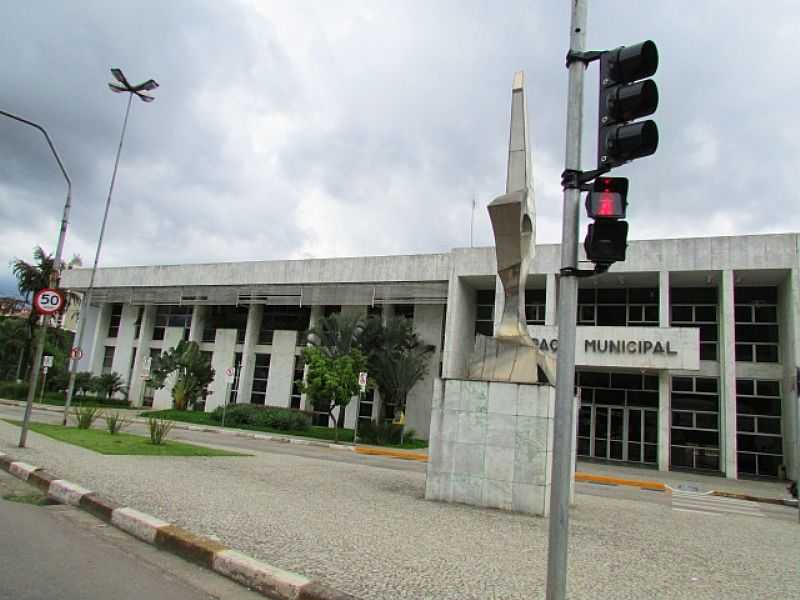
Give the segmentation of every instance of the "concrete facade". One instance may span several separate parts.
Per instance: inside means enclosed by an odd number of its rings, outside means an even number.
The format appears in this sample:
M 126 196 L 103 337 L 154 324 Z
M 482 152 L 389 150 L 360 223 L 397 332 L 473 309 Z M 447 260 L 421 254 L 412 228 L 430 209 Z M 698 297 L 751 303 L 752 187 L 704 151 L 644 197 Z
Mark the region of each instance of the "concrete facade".
M 579 294 L 596 299 L 587 302 L 578 329 L 579 340 L 625 341 L 624 346 L 603 346 L 607 352 L 588 352 L 579 344 L 578 384 L 584 392 L 581 416 L 580 438 L 590 445 L 588 457 L 648 464 L 661 469 L 688 468 L 715 471 L 728 477 L 759 475 L 800 477 L 800 414 L 796 374 L 800 359 L 800 234 L 781 234 L 630 242 L 626 262 L 615 264 L 609 273 L 581 280 Z M 270 345 L 257 345 L 260 313 L 275 305 L 311 307 L 311 323 L 333 305 L 346 313 L 364 315 L 369 307 L 380 307 L 387 316 L 399 305 L 413 305 L 415 327 L 423 339 L 436 347 L 427 377 L 411 391 L 406 422 L 421 438 L 428 435 L 436 377 L 463 379 L 480 321 L 491 325 L 500 317 L 494 248 L 456 248 L 446 254 L 99 269 L 93 307 L 88 308 L 86 354 L 80 368 L 100 373 L 106 348 L 114 347 L 112 368 L 128 380 L 132 358 L 131 397 L 136 400 L 143 358 L 183 337 L 201 341 L 214 307 L 248 307 L 243 344 L 237 342 L 237 330 L 217 329 L 215 341 L 201 342 L 218 374 L 205 409 L 221 405 L 224 396 L 223 371 L 242 355 L 238 402 L 249 402 L 254 354 L 270 354 L 266 404 L 289 407 L 296 355 L 303 349 L 290 340 L 298 332 L 276 333 Z M 558 308 L 556 289 L 561 256 L 559 245 L 538 245 L 526 286 L 541 293 L 541 307 L 532 307 L 529 330 L 552 341 Z M 192 307 L 190 325 L 180 338 L 152 339 L 157 313 L 165 306 Z M 81 292 L 89 282 L 89 269 L 73 269 L 63 273 L 63 286 Z M 116 337 L 107 337 L 113 304 L 122 304 L 122 319 Z M 637 343 L 670 340 L 670 351 L 658 356 Z M 347 410 L 347 426 L 355 424 L 355 407 Z M 130 333 L 142 309 L 138 338 Z M 617 294 L 625 299 L 609 303 L 604 298 Z M 633 299 L 641 290 L 650 294 L 646 300 Z M 620 322 L 608 327 L 608 314 Z M 622 439 L 616 439 L 620 426 L 626 430 Z M 478 299 L 490 296 L 490 307 Z
M 431 414 L 430 446 L 426 482 L 425 499 L 460 503 L 509 510 L 548 517 L 551 484 L 555 391 L 552 386 L 452 379 L 437 381 Z

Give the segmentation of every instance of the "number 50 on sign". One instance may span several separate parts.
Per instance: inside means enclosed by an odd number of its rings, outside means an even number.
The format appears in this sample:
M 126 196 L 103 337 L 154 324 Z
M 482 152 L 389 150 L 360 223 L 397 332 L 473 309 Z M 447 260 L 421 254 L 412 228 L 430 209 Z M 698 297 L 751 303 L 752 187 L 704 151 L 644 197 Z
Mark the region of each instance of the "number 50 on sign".
M 33 301 L 34 308 L 39 315 L 51 315 L 61 311 L 64 307 L 65 303 L 64 295 L 57 289 L 45 288 L 35 294 Z

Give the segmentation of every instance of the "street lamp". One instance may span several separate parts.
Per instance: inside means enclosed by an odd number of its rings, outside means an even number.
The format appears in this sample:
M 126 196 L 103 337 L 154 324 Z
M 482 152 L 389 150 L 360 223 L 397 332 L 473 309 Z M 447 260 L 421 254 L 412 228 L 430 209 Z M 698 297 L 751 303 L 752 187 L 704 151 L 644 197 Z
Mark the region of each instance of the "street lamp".
M 129 95 L 120 138 L 101 227 L 89 284 L 82 305 L 79 321 L 80 321 L 76 347 L 82 348 L 88 309 L 90 305 L 92 292 L 106 225 L 120 157 L 127 125 L 132 99 L 134 95 L 144 102 L 152 102 L 155 98 L 143 92 L 151 91 L 157 88 L 158 84 L 155 80 L 151 79 L 137 85 L 130 84 L 120 68 L 112 68 L 111 72 L 116 81 L 107 84 L 113 93 L 128 93 Z M 66 425 L 75 385 L 77 366 L 79 359 L 71 356 L 69 380 L 62 423 Z
M 8 112 L 0 110 L 0 114 L 37 129 L 43 134 L 50 148 L 67 183 L 67 194 L 63 212 L 62 220 L 55 253 L 53 269 L 49 283 L 50 287 L 57 287 L 62 263 L 62 256 L 71 205 L 71 181 L 55 148 L 46 130 L 40 125 Z M 42 325 L 38 330 L 26 404 L 19 443 L 19 448 L 25 448 L 28 426 L 31 414 L 33 402 L 38 381 L 38 370 L 42 357 L 48 324 L 50 317 L 43 314 Z

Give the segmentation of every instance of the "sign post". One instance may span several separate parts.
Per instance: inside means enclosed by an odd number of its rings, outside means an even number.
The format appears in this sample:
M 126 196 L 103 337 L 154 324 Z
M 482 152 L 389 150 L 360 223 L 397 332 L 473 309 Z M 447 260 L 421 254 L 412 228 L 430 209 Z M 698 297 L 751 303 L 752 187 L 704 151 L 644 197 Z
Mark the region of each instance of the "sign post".
M 222 415 L 221 426 L 224 427 L 225 423 L 226 409 L 231 390 L 232 384 L 234 383 L 235 375 L 236 371 L 234 367 L 229 367 L 225 370 L 225 374 L 226 390 L 225 395 L 223 399 L 223 411 Z
M 42 385 L 40 392 L 40 404 L 43 400 L 43 396 L 45 391 L 46 385 L 47 374 L 49 369 L 53 364 L 53 355 L 45 355 L 43 357 L 42 370 L 43 374 Z
M 368 374 L 367 372 L 359 372 L 358 379 L 358 383 L 360 390 L 357 400 L 357 406 L 355 419 L 353 443 L 357 443 L 358 428 L 360 417 L 360 405 L 362 398 L 365 393 L 366 389 Z

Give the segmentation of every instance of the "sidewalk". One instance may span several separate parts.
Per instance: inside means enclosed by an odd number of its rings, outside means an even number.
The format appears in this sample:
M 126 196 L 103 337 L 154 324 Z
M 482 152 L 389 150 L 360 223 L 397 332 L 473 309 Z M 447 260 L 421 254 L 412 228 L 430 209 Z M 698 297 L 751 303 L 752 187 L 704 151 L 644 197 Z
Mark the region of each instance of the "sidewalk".
M 612 485 L 624 485 L 656 491 L 670 491 L 675 489 L 733 497 L 756 501 L 796 506 L 796 501 L 791 498 L 786 489 L 788 482 L 770 480 L 730 479 L 718 475 L 676 471 L 664 471 L 627 465 L 578 460 L 575 481 Z M 422 462 L 428 462 L 427 449 L 407 450 L 360 444 L 340 443 L 275 433 L 263 433 L 249 430 L 175 422 L 175 429 L 210 432 L 267 441 L 301 444 L 338 450 L 354 451 L 360 454 L 379 456 Z M 137 416 L 146 408 L 119 409 L 136 423 L 145 423 L 146 419 Z M 62 413 L 64 407 L 44 404 L 34 403 L 34 409 Z M 23 401 L 0 399 L 0 403 L 12 406 L 25 406 Z
M 252 456 L 215 458 L 177 457 L 106 456 L 31 433 L 26 450 L 15 447 L 19 428 L 0 421 L 0 450 L 113 500 L 272 565 L 361 598 L 373 600 L 487 600 L 494 597 L 515 600 L 544 597 L 548 521 L 537 517 L 424 500 L 425 475 L 422 470 L 398 471 L 282 453 L 254 452 Z M 666 493 L 642 500 L 581 494 L 570 515 L 570 598 L 602 598 L 629 599 L 649 598 L 750 600 L 755 589 L 764 597 L 800 597 L 800 583 L 796 571 L 796 552 L 800 547 L 797 519 L 758 518 L 734 514 L 723 517 L 672 511 Z

